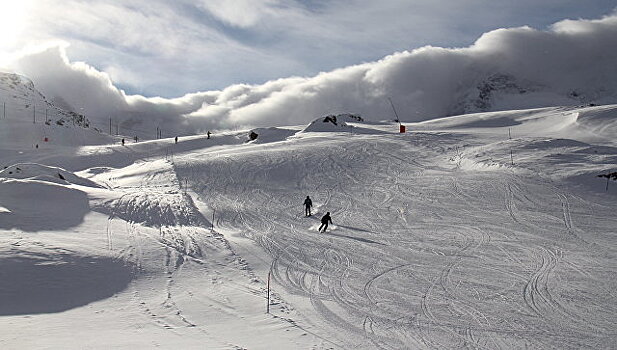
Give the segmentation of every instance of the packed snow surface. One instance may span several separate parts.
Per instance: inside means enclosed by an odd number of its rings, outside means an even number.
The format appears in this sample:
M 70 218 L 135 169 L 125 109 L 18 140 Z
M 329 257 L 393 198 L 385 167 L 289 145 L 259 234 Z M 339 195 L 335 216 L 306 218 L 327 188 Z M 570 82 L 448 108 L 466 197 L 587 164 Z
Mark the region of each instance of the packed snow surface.
M 398 124 L 345 119 L 336 125 L 318 120 L 306 127 L 256 129 L 259 138 L 248 142 L 248 130 L 180 138 L 80 147 L 77 139 L 33 148 L 32 139 L 1 141 L 0 202 L 0 312 L 0 348 L 125 349 L 145 348 L 206 349 L 493 349 L 534 348 L 551 349 L 612 348 L 617 341 L 617 203 L 617 183 L 597 176 L 617 171 L 617 106 L 551 108 L 474 114 L 406 125 L 410 133 L 398 134 Z M 333 223 L 325 234 L 316 231 L 325 212 L 331 212 Z M 302 204 L 308 194 L 314 200 L 313 215 L 306 218 Z M 265 300 L 269 274 L 272 291 L 270 301 Z M 0 120 L 3 131 L 16 123 Z

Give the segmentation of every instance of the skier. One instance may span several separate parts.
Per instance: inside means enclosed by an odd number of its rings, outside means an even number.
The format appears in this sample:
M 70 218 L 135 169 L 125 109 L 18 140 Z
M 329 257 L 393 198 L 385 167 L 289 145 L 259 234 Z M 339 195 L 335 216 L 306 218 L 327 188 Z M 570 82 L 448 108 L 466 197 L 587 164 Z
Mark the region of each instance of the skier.
M 332 223 L 331 217 L 330 216 L 330 212 L 328 212 L 322 217 L 321 221 L 321 225 L 319 228 L 319 232 L 321 232 L 325 233 L 328 227 L 328 223 Z M 322 232 L 322 228 L 323 226 L 323 230 Z
M 121 142 L 124 147 L 125 144 L 125 140 L 126 139 L 122 138 Z
M 207 133 L 207 139 L 210 139 L 211 132 L 209 130 Z
M 304 201 L 305 210 L 305 214 L 306 216 L 310 216 L 312 215 L 311 213 L 312 201 L 308 195 Z
M 175 144 L 179 143 L 178 142 L 178 136 L 176 136 L 175 139 Z

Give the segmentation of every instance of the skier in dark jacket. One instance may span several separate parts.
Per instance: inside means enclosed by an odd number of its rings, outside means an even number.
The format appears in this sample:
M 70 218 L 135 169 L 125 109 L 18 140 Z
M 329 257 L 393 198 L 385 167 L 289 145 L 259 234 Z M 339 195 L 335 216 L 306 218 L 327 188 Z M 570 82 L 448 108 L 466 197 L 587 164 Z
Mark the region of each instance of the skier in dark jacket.
M 328 212 L 322 217 L 321 221 L 321 225 L 319 228 L 319 232 L 325 232 L 323 233 L 325 233 L 328 227 L 328 223 L 332 223 L 331 217 L 330 216 L 330 212 Z M 322 227 L 323 227 L 323 231 L 322 231 Z
M 305 214 L 306 216 L 310 216 L 312 215 L 311 213 L 312 201 L 308 195 L 304 201 L 305 210 Z

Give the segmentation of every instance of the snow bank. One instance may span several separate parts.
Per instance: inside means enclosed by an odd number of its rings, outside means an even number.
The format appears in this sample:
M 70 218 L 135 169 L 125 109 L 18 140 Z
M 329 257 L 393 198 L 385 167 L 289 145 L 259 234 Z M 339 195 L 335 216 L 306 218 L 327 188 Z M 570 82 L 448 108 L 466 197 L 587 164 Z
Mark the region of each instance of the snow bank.
M 288 137 L 293 135 L 298 132 L 295 130 L 273 127 L 268 128 L 258 128 L 250 130 L 258 135 L 256 139 L 249 142 L 254 143 L 266 143 L 282 141 L 286 140 Z
M 6 209 L 0 213 L 0 229 L 11 229 L 15 228 L 25 231 L 58 230 L 65 230 L 80 224 L 90 209 L 88 198 L 85 192 L 50 182 L 44 182 L 37 180 L 0 179 L 0 206 Z
M 195 207 L 190 197 L 180 193 L 171 191 L 166 193 L 152 192 L 133 192 L 124 194 L 119 198 L 108 201 L 95 207 L 94 210 L 108 215 L 111 217 L 117 217 L 129 222 L 134 222 L 156 227 L 180 225 L 189 226 L 207 226 L 208 222 L 203 216 Z
M 617 135 L 617 105 L 608 105 L 606 106 L 600 106 L 591 108 L 581 111 L 578 115 L 577 122 L 580 126 L 589 130 L 592 132 L 608 138 L 611 138 Z
M 23 179 L 36 180 L 61 184 L 72 184 L 90 187 L 96 187 L 100 188 L 101 186 L 90 180 L 78 176 L 73 173 L 61 168 L 32 163 L 20 163 L 7 167 L 0 171 L 0 178 Z

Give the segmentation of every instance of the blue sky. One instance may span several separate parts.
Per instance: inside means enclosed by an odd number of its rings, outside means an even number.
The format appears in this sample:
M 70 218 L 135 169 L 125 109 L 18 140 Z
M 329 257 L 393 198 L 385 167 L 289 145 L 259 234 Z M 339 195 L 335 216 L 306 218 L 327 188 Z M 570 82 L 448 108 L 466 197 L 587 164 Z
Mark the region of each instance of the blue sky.
M 70 61 L 82 61 L 111 76 L 114 84 L 129 93 L 150 96 L 176 97 L 195 91 L 220 90 L 237 83 L 258 84 L 275 79 L 296 76 L 306 77 L 348 66 L 378 60 L 390 54 L 429 45 L 443 47 L 466 47 L 472 44 L 484 33 L 494 29 L 527 26 L 542 30 L 563 19 L 596 18 L 615 13 L 615 0 L 454 0 L 450 1 L 418 0 L 337 0 L 333 1 L 317 0 L 204 0 L 190 1 L 136 0 L 114 1 L 92 0 L 25 0 L 0 2 L 0 29 L 10 34 L 11 39 L 0 39 L 0 64 L 9 65 L 12 55 L 52 43 L 63 43 Z

